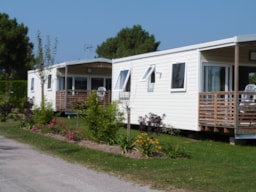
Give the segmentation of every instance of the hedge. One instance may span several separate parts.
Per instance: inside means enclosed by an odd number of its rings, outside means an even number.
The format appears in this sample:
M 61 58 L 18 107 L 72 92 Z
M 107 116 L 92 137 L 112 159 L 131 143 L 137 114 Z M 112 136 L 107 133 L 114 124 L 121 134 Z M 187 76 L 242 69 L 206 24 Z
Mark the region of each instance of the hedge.
M 17 80 L 9 81 L 1 80 L 0 83 L 0 103 L 4 103 L 8 101 L 16 108 L 22 108 L 25 101 L 27 97 L 27 81 L 25 80 Z

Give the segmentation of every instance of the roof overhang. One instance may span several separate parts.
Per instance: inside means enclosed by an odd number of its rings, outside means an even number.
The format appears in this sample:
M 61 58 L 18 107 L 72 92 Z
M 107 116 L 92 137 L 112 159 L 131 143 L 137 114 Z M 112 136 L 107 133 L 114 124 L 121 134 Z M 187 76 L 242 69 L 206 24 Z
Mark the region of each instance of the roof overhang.
M 96 59 L 81 60 L 69 61 L 58 64 L 53 65 L 52 67 L 61 68 L 63 68 L 67 66 L 75 66 L 79 65 L 95 68 L 112 68 L 112 60 L 104 58 L 94 58 Z

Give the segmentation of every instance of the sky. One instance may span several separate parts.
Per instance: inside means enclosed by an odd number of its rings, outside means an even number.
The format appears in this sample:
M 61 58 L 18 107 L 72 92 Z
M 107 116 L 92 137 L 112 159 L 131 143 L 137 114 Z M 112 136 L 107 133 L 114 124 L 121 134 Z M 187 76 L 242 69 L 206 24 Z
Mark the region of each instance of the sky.
M 44 44 L 48 35 L 53 42 L 56 37 L 58 40 L 57 53 L 55 57 L 55 63 L 84 59 L 90 59 L 96 56 L 96 48 L 109 38 L 116 37 L 117 33 L 124 28 L 131 28 L 135 25 L 141 25 L 143 29 L 151 35 L 154 35 L 156 41 L 160 41 L 159 50 L 163 50 L 222 39 L 232 37 L 237 35 L 256 34 L 256 22 L 254 21 L 256 17 L 256 0 L 0 0 L 0 13 L 7 13 L 11 20 L 15 18 L 19 24 L 23 23 L 29 30 L 28 35 L 31 41 L 34 45 L 34 52 L 36 55 L 37 41 L 36 37 L 39 30 Z

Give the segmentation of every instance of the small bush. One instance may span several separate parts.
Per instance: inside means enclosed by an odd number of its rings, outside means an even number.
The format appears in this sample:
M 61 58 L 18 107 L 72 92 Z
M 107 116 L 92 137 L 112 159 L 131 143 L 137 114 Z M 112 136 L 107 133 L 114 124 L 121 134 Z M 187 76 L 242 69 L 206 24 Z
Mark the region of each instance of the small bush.
M 192 157 L 185 151 L 185 148 L 183 148 L 177 145 L 167 145 L 169 146 L 164 146 L 163 149 L 163 151 L 168 157 L 176 159 L 177 158 L 188 158 Z
M 89 131 L 89 132 L 91 139 L 101 142 L 100 141 L 111 143 L 115 140 L 116 134 L 119 128 L 123 126 L 122 119 L 123 121 L 123 116 L 118 110 L 117 105 L 116 103 L 112 103 L 106 106 L 103 105 L 101 99 L 100 101 L 97 97 L 96 91 L 92 91 L 92 92 L 88 98 L 86 111 L 85 121 L 87 124 Z
M 33 121 L 34 123 L 38 123 L 46 125 L 46 124 L 50 123 L 54 116 L 54 114 L 53 110 L 51 106 L 51 104 L 47 103 L 45 107 L 43 108 L 45 109 L 43 109 L 39 107 L 35 108 L 33 111 Z
M 153 137 L 154 136 L 150 136 L 146 133 L 144 132 L 137 136 L 135 143 L 136 147 L 144 156 L 149 157 L 158 156 L 158 155 L 161 151 L 162 148 L 160 144 L 159 143 L 158 139 Z
M 63 133 L 65 130 L 65 125 L 63 125 L 61 121 L 55 118 L 53 118 L 49 124 L 48 123 L 47 127 L 49 131 L 50 132 L 56 134 L 65 134 Z
M 71 129 L 73 130 L 69 130 L 67 136 L 68 139 L 70 140 L 79 141 L 83 139 L 83 135 L 81 134 L 80 130 Z
M 135 148 L 135 144 L 136 138 L 134 137 L 128 138 L 127 136 L 121 135 L 120 135 L 117 141 L 117 143 L 121 148 L 123 154 L 128 153 L 134 150 Z
M 60 135 L 64 136 L 69 140 L 79 141 L 79 140 L 83 139 L 84 135 L 76 128 L 71 128 L 65 125 L 61 120 L 54 118 L 50 121 L 50 123 L 46 125 L 45 125 L 38 123 L 33 125 L 31 129 L 31 131 L 36 132 L 47 133 L 51 133 Z
M 12 112 L 13 107 L 9 102 L 5 102 L 7 103 L 0 104 L 0 117 L 2 122 L 5 122 L 7 120 L 7 116 Z
M 43 128 L 43 124 L 42 126 L 39 122 L 38 124 L 33 125 L 31 129 L 32 132 L 40 132 Z
M 72 107 L 77 114 L 78 114 L 80 118 L 85 118 L 86 114 L 87 104 L 84 102 L 79 101 L 75 101 L 72 103 Z
M 32 126 L 33 122 L 33 113 L 32 108 L 34 104 L 33 101 L 33 99 L 27 98 L 23 103 L 23 108 L 22 113 L 24 114 L 24 118 L 23 118 L 21 123 L 21 127 L 28 127 L 30 128 Z
M 163 122 L 164 117 L 165 119 L 165 114 L 162 115 L 162 117 L 153 113 L 149 113 L 149 115 L 141 116 L 140 116 L 138 121 L 139 123 L 139 130 L 141 131 L 156 132 L 158 135 L 161 131 L 163 130 L 161 130 L 164 125 Z

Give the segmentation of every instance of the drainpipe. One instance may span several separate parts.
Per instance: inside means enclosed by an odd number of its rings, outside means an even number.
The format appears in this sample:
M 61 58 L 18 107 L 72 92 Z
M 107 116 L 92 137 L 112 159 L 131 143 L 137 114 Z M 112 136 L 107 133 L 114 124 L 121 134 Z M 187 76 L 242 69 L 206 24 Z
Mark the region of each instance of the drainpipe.
M 238 94 L 239 89 L 238 84 L 239 86 L 239 46 L 237 43 L 235 46 L 235 52 L 234 61 L 235 59 L 234 68 L 234 91 L 235 111 L 235 121 L 234 132 L 235 138 L 237 134 L 237 130 L 239 129 L 239 92 Z

